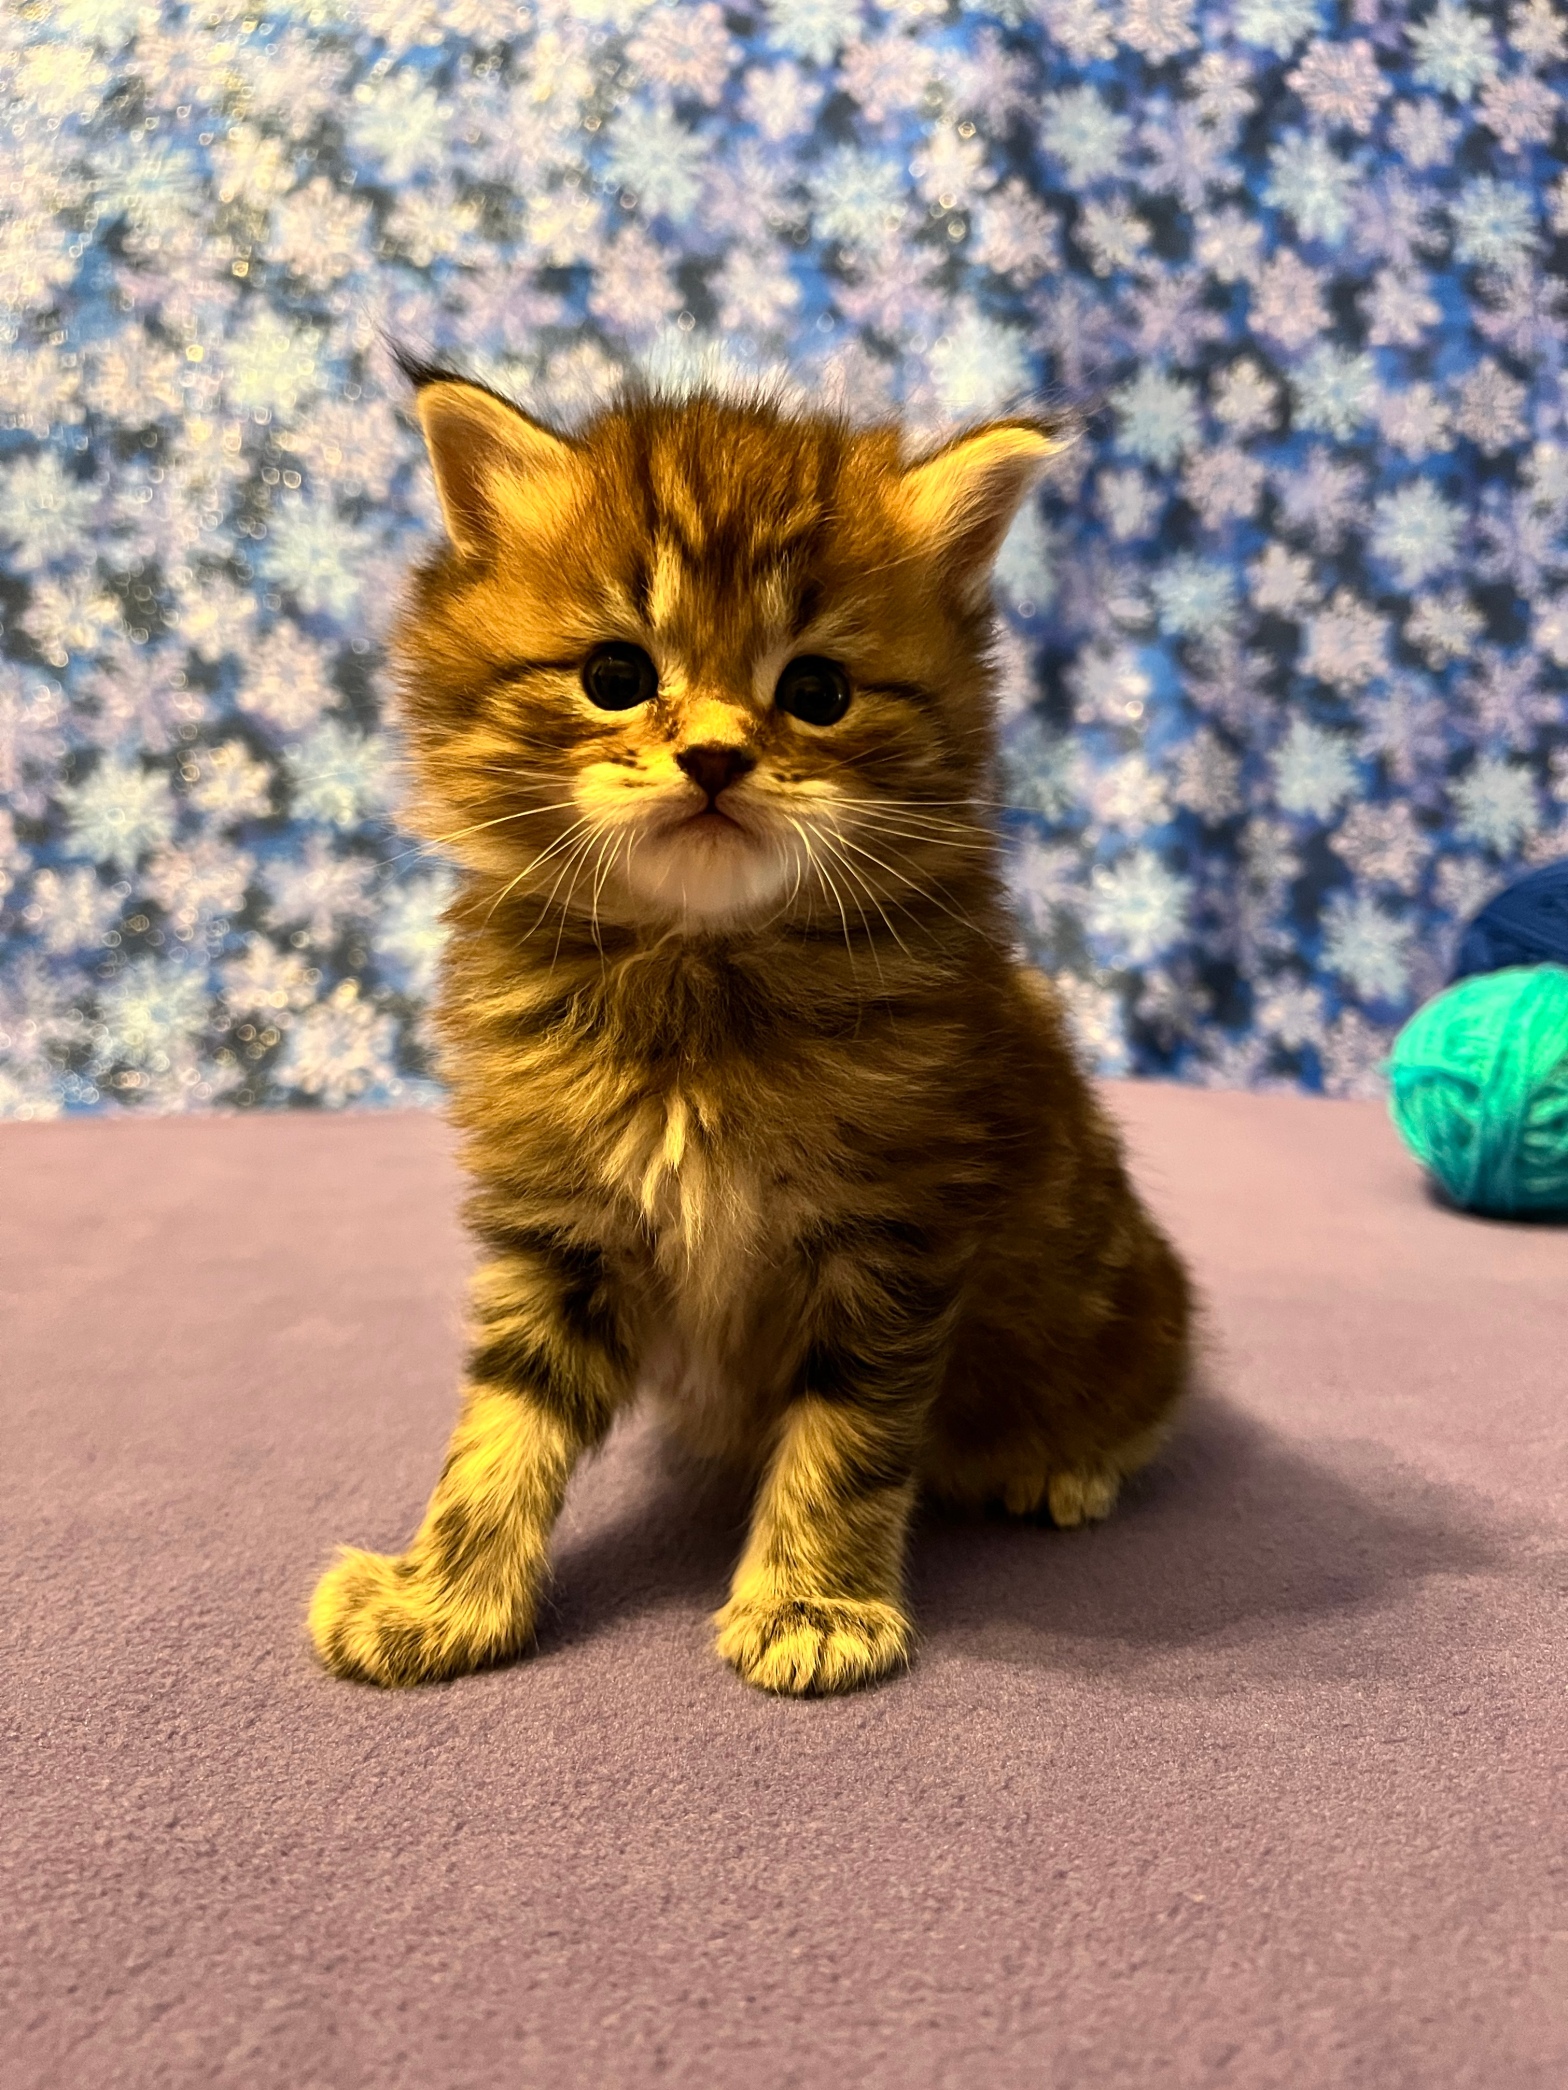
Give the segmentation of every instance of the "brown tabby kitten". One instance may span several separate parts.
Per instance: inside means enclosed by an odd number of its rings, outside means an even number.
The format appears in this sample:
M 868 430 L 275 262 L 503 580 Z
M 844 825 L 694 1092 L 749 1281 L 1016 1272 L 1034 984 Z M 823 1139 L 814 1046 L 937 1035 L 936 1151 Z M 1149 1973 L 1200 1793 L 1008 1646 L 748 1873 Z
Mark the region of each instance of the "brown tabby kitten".
M 758 1477 L 753 1525 L 718 1624 L 718 1650 L 750 1683 L 792 1693 L 848 1689 L 904 1662 L 912 1634 L 902 1595 L 906 1527 L 918 1492 L 1076 1523 L 1108 1513 L 1122 1477 L 1149 1457 L 1184 1377 L 1189 1295 L 1182 1267 L 1129 1186 L 1113 1131 L 1073 1060 L 1050 987 L 1015 962 L 993 827 L 988 568 L 1011 518 L 1060 439 L 1045 423 L 998 421 L 906 465 L 897 435 L 755 401 L 630 399 L 563 437 L 473 384 L 428 373 L 417 401 L 451 542 L 419 575 L 400 635 L 402 680 L 425 825 L 463 864 L 440 1016 L 483 1262 L 461 1415 L 423 1525 L 399 1558 L 346 1551 L 318 1585 L 309 1620 L 319 1654 L 339 1674 L 393 1685 L 442 1678 L 518 1653 L 532 1636 L 552 1528 L 574 1465 L 644 1388 L 701 1450 L 749 1461 Z

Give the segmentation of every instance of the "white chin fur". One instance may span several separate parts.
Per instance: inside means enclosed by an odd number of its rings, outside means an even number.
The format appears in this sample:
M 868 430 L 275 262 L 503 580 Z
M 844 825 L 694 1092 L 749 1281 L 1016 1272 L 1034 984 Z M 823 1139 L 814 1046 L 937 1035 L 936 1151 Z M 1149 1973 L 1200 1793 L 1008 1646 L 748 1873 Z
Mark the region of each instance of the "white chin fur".
M 698 928 L 738 922 L 762 913 L 779 902 L 795 878 L 795 865 L 776 843 L 736 827 L 703 829 L 686 826 L 645 835 L 630 851 L 622 873 L 627 888 L 639 903 L 660 915 Z

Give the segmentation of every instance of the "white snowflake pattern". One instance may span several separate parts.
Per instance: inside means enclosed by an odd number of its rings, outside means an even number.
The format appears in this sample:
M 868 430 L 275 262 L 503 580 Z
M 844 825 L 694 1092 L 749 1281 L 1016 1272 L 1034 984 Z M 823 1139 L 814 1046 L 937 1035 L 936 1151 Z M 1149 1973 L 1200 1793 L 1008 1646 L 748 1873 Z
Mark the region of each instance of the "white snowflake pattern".
M 643 76 L 673 94 L 685 94 L 709 106 L 719 101 L 740 48 L 727 30 L 722 9 L 715 0 L 701 0 L 678 8 L 658 8 L 645 15 L 627 45 L 627 55 Z
M 1525 763 L 1483 754 L 1450 788 L 1457 833 L 1503 856 L 1515 854 L 1538 826 L 1540 818 L 1539 795 L 1535 781 Z
M 675 224 L 685 223 L 700 198 L 706 149 L 702 138 L 684 125 L 673 111 L 656 104 L 648 106 L 632 103 L 619 113 L 610 136 L 607 169 L 610 177 L 635 199 L 636 206 L 645 217 L 665 216 Z
M 1342 690 L 1361 688 L 1386 667 L 1387 622 L 1346 588 L 1337 590 L 1330 604 L 1309 621 L 1302 671 Z
M 1370 548 L 1393 568 L 1400 587 L 1410 590 L 1454 563 L 1463 522 L 1462 513 L 1427 479 L 1416 479 L 1379 497 L 1375 505 Z
M 1415 81 L 1451 95 L 1460 102 L 1468 101 L 1482 82 L 1493 78 L 1498 68 L 1498 55 L 1492 30 L 1485 20 L 1454 0 L 1439 0 L 1422 22 L 1408 27 L 1405 33 L 1416 58 L 1414 73 Z
M 1040 132 L 1046 150 L 1062 163 L 1073 188 L 1084 188 L 1119 175 L 1132 132 L 1131 119 L 1113 110 L 1091 86 L 1083 86 L 1047 98 Z
M 1288 57 L 1303 37 L 1318 27 L 1321 18 L 1318 0 L 1237 0 L 1234 16 L 1236 34 L 1245 42 L 1269 51 L 1279 58 Z
M 1118 271 L 1134 269 L 1150 244 L 1150 235 L 1147 225 L 1121 198 L 1107 202 L 1091 201 L 1085 205 L 1074 234 L 1097 275 L 1108 276 Z
M 1290 214 L 1303 238 L 1335 246 L 1344 238 L 1351 221 L 1351 200 L 1357 172 L 1352 163 L 1340 157 L 1324 137 L 1310 133 L 1289 133 L 1269 151 L 1270 177 L 1263 191 L 1264 199 Z
M 1433 851 L 1433 837 L 1418 822 L 1409 803 L 1399 802 L 1388 805 L 1355 805 L 1346 814 L 1332 838 L 1332 850 L 1360 878 L 1374 884 L 1387 885 L 1408 896 L 1414 892 Z
M 1238 440 L 1276 426 L 1280 387 L 1249 358 L 1243 358 L 1215 379 L 1212 410 Z
M 1199 420 L 1194 386 L 1153 369 L 1141 371 L 1113 397 L 1121 425 L 1123 447 L 1131 454 L 1168 469 L 1199 440 Z
M 396 800 L 393 751 L 383 737 L 357 733 L 336 720 L 326 719 L 296 747 L 287 751 L 283 763 L 291 785 L 295 809 L 299 814 L 341 831 L 351 829 L 368 817 L 383 814 Z
M 1288 248 L 1257 271 L 1252 291 L 1252 319 L 1257 332 L 1289 351 L 1297 351 L 1324 333 L 1332 322 L 1324 300 L 1321 274 Z
M 1311 559 L 1276 542 L 1271 544 L 1247 569 L 1251 598 L 1259 611 L 1291 619 L 1298 618 L 1302 610 L 1317 603 L 1319 595 Z
M 1419 172 L 1447 164 L 1462 128 L 1460 122 L 1446 111 L 1440 102 L 1426 96 L 1415 100 L 1401 101 L 1396 107 L 1391 128 L 1392 143 L 1404 162 Z
M 1406 639 L 1423 653 L 1432 666 L 1440 667 L 1467 654 L 1484 627 L 1485 621 L 1461 590 L 1451 589 L 1441 595 L 1422 598 L 1415 603 L 1405 629 Z
M 1357 788 L 1357 771 L 1353 750 L 1347 736 L 1300 719 L 1292 720 L 1284 741 L 1274 756 L 1275 798 L 1284 811 L 1321 821 L 1327 820 Z
M 392 889 L 377 920 L 375 945 L 381 970 L 389 975 L 398 992 L 420 1002 L 431 995 L 447 934 L 441 915 L 452 897 L 452 881 L 441 874 L 408 879 Z
M 110 757 L 100 762 L 79 784 L 62 789 L 58 796 L 66 811 L 72 848 L 79 856 L 127 871 L 133 870 L 142 856 L 170 839 L 176 826 L 177 810 L 167 775 L 160 769 Z
M 1399 1002 L 1408 984 L 1413 930 L 1409 921 L 1394 915 L 1369 894 L 1332 893 L 1324 906 L 1324 963 L 1331 970 L 1341 975 L 1361 998 L 1374 1002 Z
M 879 124 L 919 109 L 937 64 L 929 48 L 908 35 L 892 35 L 851 44 L 845 52 L 839 75 L 845 90 L 855 99 L 871 123 Z
M 1099 0 L 1040 0 L 1041 13 L 1053 42 L 1080 64 L 1114 58 L 1116 45 L 1114 13 Z
M 1011 0 L 989 17 L 922 0 L 766 0 L 758 11 L 631 0 L 374 0 L 208 22 L 167 0 L 64 0 L 7 18 L 6 206 L 0 213 L 0 551 L 6 582 L 0 657 L 0 1114 L 89 1107 L 196 1108 L 238 1088 L 246 1102 L 379 1102 L 418 1095 L 446 887 L 396 837 L 382 647 L 403 574 L 440 528 L 431 479 L 386 342 L 471 371 L 570 427 L 634 372 L 653 384 L 754 383 L 772 371 L 853 419 L 904 416 L 921 443 L 989 414 L 1090 409 L 995 563 L 1009 859 L 1029 953 L 1058 966 L 1082 1047 L 1102 1066 L 1371 1094 L 1397 1017 L 1438 985 L 1463 913 L 1522 866 L 1568 850 L 1568 452 L 1559 397 L 1568 308 L 1552 242 L 1568 231 L 1568 178 L 1560 167 L 1568 23 L 1555 0 L 1359 0 L 1339 12 L 1302 0 Z
M 1231 620 L 1235 598 L 1235 579 L 1229 566 L 1192 554 L 1176 554 L 1152 582 L 1152 590 L 1162 629 L 1179 637 L 1210 636 L 1225 629 Z
M 781 144 L 810 130 L 823 97 L 824 88 L 790 59 L 774 65 L 755 67 L 745 75 L 745 89 L 741 103 L 741 113 L 770 144 Z
M 1450 448 L 1451 413 L 1430 382 L 1418 379 L 1408 390 L 1379 392 L 1375 407 L 1377 425 L 1385 441 L 1407 458 L 1420 458 Z
M 1175 779 L 1171 794 L 1174 804 L 1192 812 L 1209 825 L 1216 826 L 1233 817 L 1242 807 L 1240 758 L 1206 725 L 1179 751 Z
M 122 913 L 122 899 L 112 886 L 105 884 L 95 868 L 80 866 L 62 871 L 47 867 L 38 871 L 22 916 L 36 931 L 43 950 L 54 956 L 96 949 Z
M 853 248 L 876 249 L 884 245 L 900 224 L 907 208 L 904 180 L 885 161 L 846 145 L 835 150 L 809 179 L 814 224 L 819 237 Z
M 1159 63 L 1197 45 L 1199 39 L 1192 22 L 1195 0 L 1123 0 L 1117 32 L 1117 39 L 1153 63 Z
M 395 1027 L 391 1016 L 360 997 L 355 981 L 341 982 L 328 999 L 311 1007 L 288 1029 L 276 1076 L 283 1085 L 337 1108 L 369 1091 L 395 1091 L 398 1085 L 394 1051 Z
M 1192 888 L 1190 879 L 1172 870 L 1153 849 L 1137 848 L 1110 866 L 1097 866 L 1092 877 L 1087 913 L 1089 929 L 1112 949 L 1119 964 L 1143 965 L 1163 954 L 1180 941 L 1187 924 Z
M 332 682 L 326 650 L 308 638 L 291 622 L 281 621 L 259 641 L 245 665 L 237 701 L 246 710 L 281 732 L 296 733 L 315 722 L 323 710 L 337 701 L 338 693 Z
M 269 919 L 278 927 L 298 926 L 314 945 L 325 948 L 337 939 L 346 925 L 365 918 L 377 870 L 369 856 L 337 854 L 326 837 L 319 833 L 311 834 L 294 857 L 268 865 L 263 875 L 271 900 Z
M 1015 335 L 973 308 L 962 308 L 930 351 L 929 368 L 942 409 L 955 419 L 1003 411 L 1016 402 L 1028 385 L 1028 365 Z
M 141 890 L 163 910 L 170 930 L 184 942 L 227 920 L 242 909 L 255 867 L 254 858 L 214 835 L 198 837 L 185 846 L 162 849 L 149 863 L 141 879 Z
M 1380 104 L 1389 92 L 1388 82 L 1379 68 L 1373 46 L 1364 39 L 1354 38 L 1342 43 L 1323 40 L 1314 41 L 1287 79 L 1313 116 L 1326 125 L 1344 127 L 1362 135 L 1371 129 Z
M 1485 358 L 1458 382 L 1454 427 L 1469 438 L 1487 455 L 1496 455 L 1521 440 L 1529 430 L 1522 411 L 1528 388 L 1508 375 L 1493 358 Z
M 92 482 L 70 471 L 53 451 L 16 459 L 0 479 L 0 546 L 9 543 L 13 563 L 23 574 L 42 569 L 76 551 L 98 504 L 98 490 Z
M 862 22 L 860 0 L 766 0 L 773 42 L 800 57 L 821 66 L 831 60 L 841 45 L 851 41 Z
M 1544 144 L 1552 137 L 1562 96 L 1545 81 L 1530 75 L 1514 75 L 1489 82 L 1481 96 L 1480 119 L 1509 153 L 1517 156 L 1533 145 Z
M 1478 175 L 1466 181 L 1449 209 L 1454 229 L 1454 255 L 1461 262 L 1493 266 L 1506 271 L 1518 267 L 1536 244 L 1535 213 L 1529 193 L 1517 183 L 1500 180 L 1488 175 Z

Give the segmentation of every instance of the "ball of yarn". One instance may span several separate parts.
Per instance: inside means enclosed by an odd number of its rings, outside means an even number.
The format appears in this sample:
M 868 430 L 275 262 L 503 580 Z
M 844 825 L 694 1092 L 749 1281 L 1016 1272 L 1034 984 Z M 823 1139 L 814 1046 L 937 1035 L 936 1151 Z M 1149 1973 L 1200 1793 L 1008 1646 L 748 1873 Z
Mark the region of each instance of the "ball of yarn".
M 1568 966 L 1568 858 L 1540 867 L 1493 898 L 1469 924 L 1459 944 L 1452 976 L 1453 981 L 1507 967 L 1551 963 Z
M 1395 1040 L 1390 1066 L 1392 1116 L 1406 1143 L 1460 1207 L 1492 1214 L 1568 1211 L 1568 966 L 1545 963 L 1476 975 L 1446 989 L 1418 1011 Z

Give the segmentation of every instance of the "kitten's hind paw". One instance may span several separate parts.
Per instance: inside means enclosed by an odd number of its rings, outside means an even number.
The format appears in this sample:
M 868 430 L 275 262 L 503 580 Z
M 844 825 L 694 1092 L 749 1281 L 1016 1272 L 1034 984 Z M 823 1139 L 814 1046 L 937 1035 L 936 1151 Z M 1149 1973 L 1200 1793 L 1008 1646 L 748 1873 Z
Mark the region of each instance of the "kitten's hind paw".
M 1026 1474 L 1015 1477 L 1003 1488 L 1003 1504 L 1010 1515 L 1033 1516 L 1044 1506 L 1056 1528 L 1068 1529 L 1105 1519 L 1115 1507 L 1120 1488 L 1120 1475 L 1109 1468 L 1060 1471 L 1047 1476 Z
M 346 1548 L 318 1584 L 307 1615 L 310 1634 L 322 1662 L 340 1677 L 394 1687 L 441 1681 L 518 1653 L 531 1634 L 531 1616 L 493 1598 L 457 1595 L 438 1586 L 428 1567 L 413 1556 L 391 1557 Z
M 1047 1486 L 1046 1499 L 1053 1523 L 1064 1529 L 1104 1520 L 1115 1507 L 1120 1488 L 1120 1476 L 1113 1471 L 1092 1469 L 1085 1471 L 1069 1471 L 1054 1475 Z
M 761 1689 L 788 1695 L 822 1695 L 853 1690 L 906 1664 L 912 1637 L 911 1623 L 898 1607 L 888 1602 L 775 1596 L 735 1598 L 717 1615 L 717 1651 L 745 1681 Z

